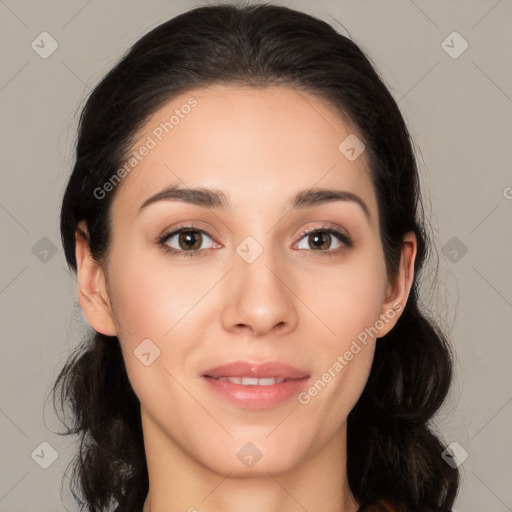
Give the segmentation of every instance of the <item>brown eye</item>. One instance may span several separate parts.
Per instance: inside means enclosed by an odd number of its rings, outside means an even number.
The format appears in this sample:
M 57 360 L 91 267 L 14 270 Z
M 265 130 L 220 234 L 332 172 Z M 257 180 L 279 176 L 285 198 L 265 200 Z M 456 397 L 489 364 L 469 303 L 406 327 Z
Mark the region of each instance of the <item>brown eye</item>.
M 298 245 L 298 249 L 307 249 L 316 252 L 333 252 L 341 246 L 345 245 L 350 247 L 350 241 L 345 235 L 331 228 L 317 228 L 308 232 L 304 233 Z M 333 247 L 332 246 L 334 240 L 338 244 Z
M 352 238 L 348 235 L 333 226 L 320 226 L 315 228 L 302 231 L 300 241 L 295 245 L 300 249 L 306 249 L 306 253 L 314 257 L 330 257 L 339 256 L 351 250 L 354 246 Z
M 326 250 L 330 248 L 331 238 L 331 234 L 324 232 L 316 232 L 308 235 L 308 242 L 313 248 L 319 249 Z
M 193 229 L 181 229 L 164 236 L 160 241 L 161 244 L 166 246 L 174 252 L 187 252 L 189 253 L 198 252 L 211 247 L 202 247 L 205 237 L 211 241 L 213 240 L 207 233 L 201 230 Z
M 202 234 L 196 231 L 183 231 L 179 233 L 178 242 L 179 247 L 184 250 L 197 250 L 200 248 L 202 240 Z

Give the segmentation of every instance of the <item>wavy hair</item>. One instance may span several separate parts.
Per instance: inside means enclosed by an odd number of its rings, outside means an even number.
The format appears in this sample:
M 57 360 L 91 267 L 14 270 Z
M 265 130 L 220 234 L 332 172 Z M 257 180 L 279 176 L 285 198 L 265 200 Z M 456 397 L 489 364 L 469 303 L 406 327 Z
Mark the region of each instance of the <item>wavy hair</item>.
M 74 167 L 63 196 L 60 220 L 62 242 L 69 269 L 76 274 L 75 235 L 86 238 L 94 259 L 101 263 L 109 248 L 110 234 L 109 211 L 116 188 L 99 201 L 95 192 L 120 168 L 139 129 L 160 107 L 184 91 L 216 83 L 260 88 L 280 84 L 327 100 L 343 119 L 348 119 L 366 146 L 370 172 L 378 203 L 381 239 L 388 277 L 394 279 L 399 268 L 403 234 L 414 231 L 418 244 L 413 285 L 405 308 L 394 328 L 377 343 L 373 365 L 364 391 L 348 417 L 347 450 L 347 469 L 350 488 L 364 511 L 384 510 L 384 500 L 399 505 L 403 511 L 450 511 L 459 486 L 459 470 L 448 465 L 440 455 L 446 447 L 434 430 L 431 420 L 447 397 L 452 377 L 453 355 L 444 332 L 419 303 L 420 276 L 430 248 L 425 222 L 412 140 L 397 104 L 367 55 L 350 39 L 322 20 L 286 7 L 268 4 L 238 6 L 224 4 L 194 8 L 161 24 L 140 38 L 105 76 L 88 97 L 80 116 Z M 77 434 L 81 443 L 73 461 L 72 494 L 90 512 L 100 512 L 115 506 L 117 512 L 142 510 L 149 486 L 138 399 L 128 379 L 118 339 L 93 331 L 70 355 L 52 388 L 53 404 L 58 415 L 68 406 L 73 418 L 64 435 Z M 89 233 L 81 232 L 77 224 L 84 219 Z

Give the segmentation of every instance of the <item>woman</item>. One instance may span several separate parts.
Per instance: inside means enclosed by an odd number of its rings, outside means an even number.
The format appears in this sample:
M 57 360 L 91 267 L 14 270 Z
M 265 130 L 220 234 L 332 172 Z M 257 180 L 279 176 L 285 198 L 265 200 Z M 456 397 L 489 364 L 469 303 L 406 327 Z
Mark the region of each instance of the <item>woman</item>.
M 219 5 L 195 8 L 159 26 L 141 38 L 92 92 L 82 112 L 74 167 L 61 204 L 61 234 L 68 266 L 77 273 L 79 304 L 93 332 L 67 361 L 52 391 L 72 408 L 74 421 L 65 434 L 80 434 L 81 443 L 74 467 L 75 497 L 91 511 L 200 511 L 450 511 L 458 489 L 458 472 L 441 458 L 445 445 L 432 430 L 431 420 L 448 393 L 452 372 L 452 354 L 442 331 L 419 309 L 418 298 L 421 272 L 429 246 L 422 213 L 418 174 L 410 138 L 398 107 L 368 59 L 354 43 L 317 18 L 284 7 Z

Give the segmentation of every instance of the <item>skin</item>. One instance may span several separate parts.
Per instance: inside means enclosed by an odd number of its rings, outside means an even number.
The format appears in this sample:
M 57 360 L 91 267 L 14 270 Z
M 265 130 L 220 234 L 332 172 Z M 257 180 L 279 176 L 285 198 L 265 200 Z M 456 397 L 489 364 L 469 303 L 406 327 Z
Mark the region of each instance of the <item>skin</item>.
M 371 326 L 395 304 L 405 305 L 412 284 L 416 242 L 413 232 L 404 237 L 400 272 L 393 282 L 387 277 L 380 239 L 377 204 L 365 154 L 350 162 L 337 147 L 353 130 L 326 101 L 284 86 L 255 89 L 219 85 L 190 91 L 173 99 L 148 119 L 132 148 L 139 148 L 156 127 L 192 96 L 199 102 L 120 183 L 112 205 L 112 237 L 107 259 L 100 264 L 92 259 L 86 242 L 77 235 L 76 244 L 80 303 L 89 325 L 99 332 L 119 338 L 130 382 L 140 401 L 150 487 L 143 512 L 195 511 L 254 512 L 268 511 L 355 512 L 359 506 L 349 490 L 346 472 L 346 418 L 364 389 L 370 371 L 376 342 L 393 328 L 400 315 L 398 311 L 315 397 L 303 405 L 295 397 L 271 409 L 247 410 L 227 402 L 211 392 L 200 377 L 210 367 L 242 359 L 261 362 L 280 361 L 309 372 L 314 383 L 346 352 L 360 333 Z M 231 207 L 225 211 L 169 200 L 155 203 L 136 214 L 139 207 L 148 198 L 171 184 L 211 187 L 230 195 Z M 192 220 L 212 237 L 196 235 L 202 255 L 190 258 L 166 253 L 156 242 L 159 236 Z M 361 197 L 369 208 L 370 221 L 354 201 L 336 201 L 290 211 L 288 201 L 299 191 L 312 186 L 349 190 Z M 354 246 L 333 254 L 342 243 L 335 236 L 320 250 L 300 232 L 305 228 L 322 228 L 325 223 L 335 224 L 352 238 Z M 235 250 L 248 235 L 254 238 L 264 250 L 254 262 L 248 263 Z M 133 352 L 147 337 L 160 349 L 160 356 L 146 367 Z M 263 454 L 254 467 L 246 468 L 236 454 L 249 441 Z M 188 245 L 179 245 L 179 234 L 166 243 L 185 252 Z M 332 256 L 314 257 L 318 252 L 331 250 Z

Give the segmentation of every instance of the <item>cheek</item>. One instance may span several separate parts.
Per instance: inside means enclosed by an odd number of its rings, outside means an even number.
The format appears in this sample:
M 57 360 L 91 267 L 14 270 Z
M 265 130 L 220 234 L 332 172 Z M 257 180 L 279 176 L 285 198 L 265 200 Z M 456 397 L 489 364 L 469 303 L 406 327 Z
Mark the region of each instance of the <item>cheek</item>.
M 371 257 L 360 254 L 356 257 L 335 267 L 322 269 L 322 272 L 307 277 L 297 276 L 297 286 L 293 289 L 309 308 L 311 313 L 304 312 L 303 320 L 309 319 L 313 314 L 317 319 L 311 318 L 308 322 L 318 322 L 318 332 L 337 350 L 342 350 L 355 338 L 366 329 L 372 327 L 379 318 L 384 298 L 386 279 L 384 262 L 375 257 Z
M 326 440 L 345 423 L 349 414 L 359 399 L 365 387 L 372 365 L 376 342 L 375 338 L 368 337 L 361 341 L 362 337 L 351 336 L 343 332 L 335 344 L 325 347 L 324 354 L 329 354 L 324 360 L 313 377 L 309 387 L 298 395 L 299 407 L 303 408 L 302 414 L 312 423 L 311 428 L 317 432 L 317 440 L 320 444 Z
M 217 276 L 202 275 L 199 280 L 196 272 L 177 266 L 173 268 L 162 259 L 142 264 L 142 256 L 133 250 L 129 257 L 123 258 L 118 257 L 110 273 L 111 290 L 115 320 L 128 376 L 134 390 L 141 402 L 146 404 L 157 403 L 162 400 L 171 403 L 171 397 L 180 397 L 183 392 L 171 375 L 182 381 L 186 369 L 181 362 L 190 360 L 192 354 L 200 350 L 201 337 L 194 334 L 198 324 L 213 321 L 204 310 L 205 301 L 201 301 L 217 278 Z
M 112 275 L 115 312 L 121 336 L 132 343 L 139 343 L 145 338 L 154 339 L 156 343 L 166 344 L 172 338 L 174 333 L 187 323 L 202 296 L 206 294 L 211 286 L 212 279 L 208 279 L 208 275 L 198 278 L 197 271 L 166 262 L 165 258 L 159 257 L 148 260 L 147 255 L 132 253 L 132 255 L 116 264 Z
M 318 331 L 324 334 L 317 339 L 322 345 L 314 352 L 318 362 L 313 382 L 298 399 L 300 404 L 308 410 L 311 417 L 322 418 L 322 423 L 317 428 L 327 436 L 344 421 L 363 391 L 371 369 L 377 337 L 377 327 L 380 316 L 386 281 L 385 266 L 383 260 L 379 260 L 377 255 L 364 255 L 360 254 L 356 263 L 339 267 L 339 271 L 333 272 L 321 279 L 322 287 L 314 289 L 314 282 L 305 281 L 301 289 L 302 296 L 308 298 L 307 303 L 322 321 L 311 319 L 318 324 Z

